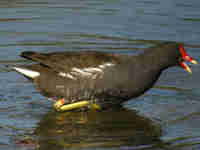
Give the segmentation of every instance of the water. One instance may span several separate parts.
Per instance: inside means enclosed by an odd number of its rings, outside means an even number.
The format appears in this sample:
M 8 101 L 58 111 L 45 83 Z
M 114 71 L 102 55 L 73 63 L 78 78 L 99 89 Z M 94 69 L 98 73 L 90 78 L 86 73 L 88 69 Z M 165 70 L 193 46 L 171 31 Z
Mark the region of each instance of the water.
M 187 50 L 190 55 L 199 60 L 200 53 L 199 49 L 200 29 L 200 1 L 192 0 L 173 1 L 143 0 L 134 1 L 132 0 L 120 0 L 116 1 L 110 0 L 105 1 L 89 0 L 56 0 L 14 0 L 10 1 L 4 0 L 0 2 L 0 149 L 10 150 L 17 149 L 39 149 L 44 150 L 53 149 L 57 150 L 70 149 L 86 149 L 111 150 L 115 149 L 160 150 L 168 149 L 179 150 L 185 150 L 200 149 L 200 134 L 199 130 L 200 118 L 200 93 L 199 76 L 200 70 L 198 65 L 192 67 L 193 74 L 190 75 L 179 68 L 172 68 L 164 72 L 154 88 L 149 91 L 143 96 L 128 102 L 123 106 L 129 109 L 116 112 L 103 112 L 73 113 L 69 112 L 65 113 L 57 113 L 52 110 L 52 103 L 38 93 L 33 85 L 22 76 L 7 69 L 4 64 L 29 63 L 18 56 L 21 52 L 27 50 L 46 52 L 72 50 L 115 50 L 128 52 L 130 50 L 138 50 L 141 48 L 147 47 L 163 41 L 171 41 L 184 42 Z

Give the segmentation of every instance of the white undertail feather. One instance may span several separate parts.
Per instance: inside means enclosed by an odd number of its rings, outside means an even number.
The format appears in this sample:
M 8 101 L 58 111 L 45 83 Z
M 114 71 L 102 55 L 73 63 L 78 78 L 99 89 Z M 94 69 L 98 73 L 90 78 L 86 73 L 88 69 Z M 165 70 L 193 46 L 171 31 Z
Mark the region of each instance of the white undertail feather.
M 72 71 L 76 72 L 84 76 L 89 76 L 93 74 L 88 72 L 87 72 L 82 69 L 76 68 L 72 68 Z
M 41 73 L 31 70 L 30 70 L 23 68 L 17 67 L 13 67 L 13 69 L 22 74 L 28 77 L 33 79 L 39 76 L 40 74 Z

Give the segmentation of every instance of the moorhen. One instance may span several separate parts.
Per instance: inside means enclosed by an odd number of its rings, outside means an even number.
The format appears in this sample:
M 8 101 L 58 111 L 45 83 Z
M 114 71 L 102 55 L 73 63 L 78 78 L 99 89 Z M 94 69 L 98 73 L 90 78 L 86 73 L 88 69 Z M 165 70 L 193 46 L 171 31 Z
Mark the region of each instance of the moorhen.
M 183 61 L 187 61 L 197 65 L 197 61 L 190 57 L 186 52 L 182 44 L 178 44 L 173 42 L 167 42 L 150 48 L 146 48 L 143 52 L 137 55 L 132 55 L 106 52 L 88 51 L 74 52 L 70 51 L 66 52 L 41 53 L 29 51 L 22 52 L 21 56 L 27 59 L 37 62 L 36 64 L 15 66 L 11 67 L 16 71 L 22 74 L 34 82 L 41 93 L 46 96 L 57 101 L 54 104 L 55 108 L 60 111 L 76 109 L 89 109 L 93 108 L 102 110 L 116 106 L 120 106 L 124 102 L 141 95 L 153 86 L 156 81 L 157 81 L 163 70 L 175 66 L 180 66 L 188 72 L 191 73 L 189 66 Z

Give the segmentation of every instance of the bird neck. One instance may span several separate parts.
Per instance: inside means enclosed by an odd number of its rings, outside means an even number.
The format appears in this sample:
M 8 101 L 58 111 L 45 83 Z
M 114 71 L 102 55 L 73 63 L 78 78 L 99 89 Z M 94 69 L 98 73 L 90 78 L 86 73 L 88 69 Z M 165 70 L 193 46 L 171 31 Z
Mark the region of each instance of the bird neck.
M 143 51 L 145 52 L 141 54 L 138 56 L 138 60 L 139 59 L 141 63 L 144 68 L 149 68 L 149 71 L 161 72 L 166 69 L 170 67 L 175 66 L 176 62 L 175 64 L 175 60 L 173 54 L 168 51 L 168 52 L 165 50 L 163 49 L 162 51 L 159 47 L 158 49 L 154 48 L 155 49 L 150 49 Z

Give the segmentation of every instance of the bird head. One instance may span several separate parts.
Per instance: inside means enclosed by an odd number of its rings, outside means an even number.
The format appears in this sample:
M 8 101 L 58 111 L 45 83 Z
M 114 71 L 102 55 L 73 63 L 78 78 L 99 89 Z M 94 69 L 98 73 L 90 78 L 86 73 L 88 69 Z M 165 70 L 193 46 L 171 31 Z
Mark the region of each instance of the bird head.
M 189 62 L 193 64 L 198 64 L 198 62 L 194 59 L 188 55 L 184 48 L 182 44 L 179 44 L 178 47 L 178 49 L 180 53 L 180 57 L 178 58 L 179 64 L 178 62 L 179 66 L 180 66 L 185 70 L 190 73 L 192 73 L 191 69 L 190 68 L 186 63 L 187 62 Z

